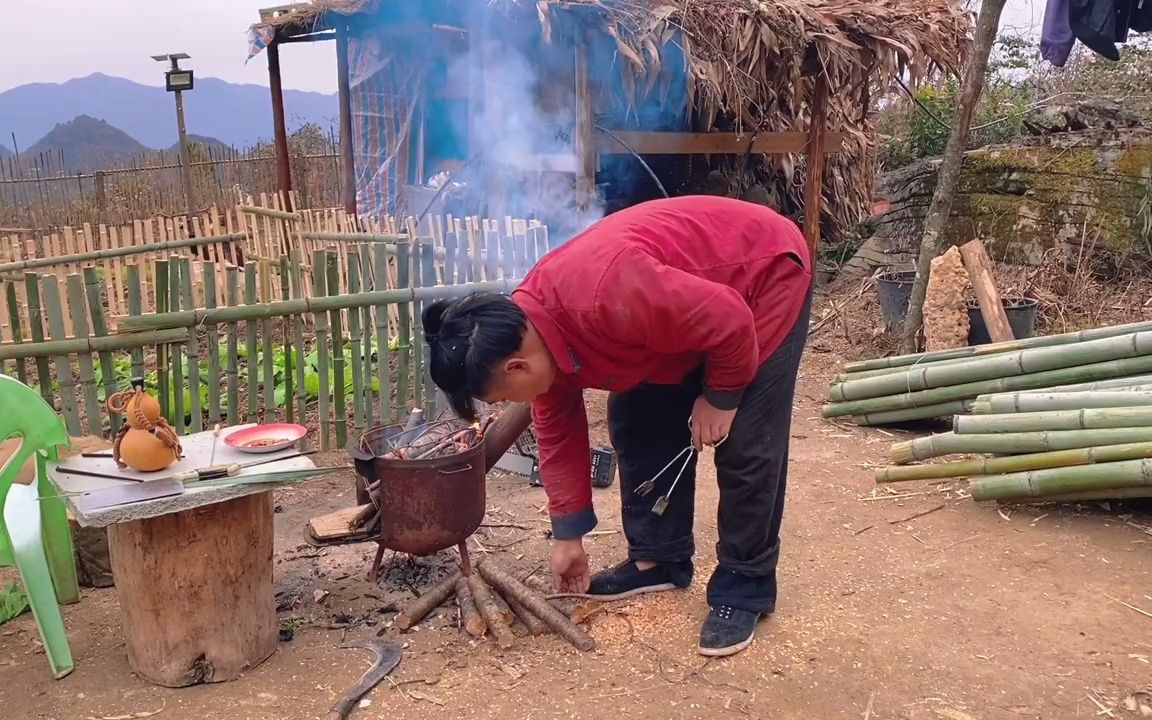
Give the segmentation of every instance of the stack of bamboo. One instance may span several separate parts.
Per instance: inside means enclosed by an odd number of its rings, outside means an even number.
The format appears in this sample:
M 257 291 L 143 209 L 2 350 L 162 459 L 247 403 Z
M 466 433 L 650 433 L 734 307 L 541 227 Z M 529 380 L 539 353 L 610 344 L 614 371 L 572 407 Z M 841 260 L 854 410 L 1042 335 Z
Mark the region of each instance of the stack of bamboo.
M 969 414 L 954 417 L 954 431 L 893 444 L 890 457 L 896 466 L 876 470 L 877 483 L 967 477 L 973 500 L 994 500 L 1007 503 L 1072 501 L 1142 497 L 1152 497 L 1152 389 L 1001 394 L 977 397 Z M 912 463 L 955 454 L 985 456 L 916 466 Z
M 851 417 L 857 424 L 872 425 L 953 415 L 953 431 L 896 443 L 890 448 L 893 466 L 876 470 L 877 483 L 968 477 L 972 499 L 1016 503 L 1152 497 L 1152 323 L 1138 323 L 1069 334 L 852 364 L 835 380 L 825 417 Z M 920 465 L 950 455 L 978 456 Z
M 823 413 L 825 418 L 848 417 L 859 425 L 879 425 L 950 416 L 971 411 L 977 398 L 985 394 L 1051 390 L 1101 390 L 1152 385 L 1152 321 L 1100 328 L 1073 333 L 851 363 L 834 380 Z

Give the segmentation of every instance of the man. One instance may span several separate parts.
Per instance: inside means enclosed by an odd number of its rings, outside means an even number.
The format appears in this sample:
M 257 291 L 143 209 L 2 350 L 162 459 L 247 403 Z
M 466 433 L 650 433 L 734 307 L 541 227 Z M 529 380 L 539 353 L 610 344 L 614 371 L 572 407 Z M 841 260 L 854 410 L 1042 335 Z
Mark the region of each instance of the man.
M 759 617 L 775 610 L 777 563 L 795 379 L 807 333 L 812 273 L 808 250 L 796 225 L 766 207 L 726 198 L 703 196 L 651 201 L 612 214 L 542 259 L 510 296 L 479 294 L 430 306 L 423 315 L 433 379 L 463 418 L 473 416 L 472 401 L 532 401 L 544 486 L 548 495 L 555 542 L 551 562 L 557 589 L 609 599 L 688 586 L 692 578 L 695 451 L 714 445 L 719 490 L 718 565 L 707 587 L 710 614 L 701 630 L 699 652 L 712 656 L 730 655 L 750 645 Z M 623 524 L 629 547 L 627 560 L 592 577 L 581 538 L 598 524 L 592 505 L 588 428 L 582 394 L 585 388 L 609 389 L 608 424 L 620 471 Z

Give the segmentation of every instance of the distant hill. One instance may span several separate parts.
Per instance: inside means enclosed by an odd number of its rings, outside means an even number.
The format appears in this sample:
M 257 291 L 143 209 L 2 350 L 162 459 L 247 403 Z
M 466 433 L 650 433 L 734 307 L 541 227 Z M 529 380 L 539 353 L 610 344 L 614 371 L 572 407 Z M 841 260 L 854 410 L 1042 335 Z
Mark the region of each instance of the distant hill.
M 0 159 L 2 159 L 13 155 L 14 153 L 6 147 L 0 143 Z
M 189 133 L 188 138 L 190 144 L 203 148 L 222 149 L 228 149 L 229 145 L 215 138 Z M 164 153 L 179 153 L 178 142 L 164 149 Z
M 13 132 L 19 144 L 24 147 L 80 115 L 103 119 L 149 148 L 174 148 L 177 138 L 172 95 L 162 87 L 144 85 L 128 80 L 98 73 L 61 83 L 41 83 L 24 85 L 0 93 L 0 137 L 9 138 Z M 271 107 L 268 88 L 256 85 L 234 84 L 215 78 L 197 76 L 194 90 L 185 94 L 186 123 L 190 133 L 240 148 L 247 147 L 270 137 L 272 130 Z M 335 126 L 338 113 L 336 95 L 287 90 L 283 93 L 290 132 L 304 124 L 314 123 L 325 129 Z
M 65 166 L 72 171 L 89 171 L 113 165 L 119 161 L 150 150 L 130 135 L 104 121 L 85 115 L 81 115 L 69 121 L 59 124 L 26 151 L 31 157 L 41 152 L 53 154 L 63 151 Z

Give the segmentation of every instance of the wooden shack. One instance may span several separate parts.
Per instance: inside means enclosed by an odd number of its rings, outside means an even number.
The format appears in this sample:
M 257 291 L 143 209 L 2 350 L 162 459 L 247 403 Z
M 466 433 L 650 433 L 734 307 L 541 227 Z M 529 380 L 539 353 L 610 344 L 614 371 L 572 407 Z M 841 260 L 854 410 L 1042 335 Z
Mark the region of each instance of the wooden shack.
M 875 161 L 869 119 L 874 102 L 898 77 L 911 86 L 936 72 L 959 73 L 970 46 L 971 17 L 958 0 L 690 0 L 674 3 L 644 0 L 315 0 L 309 3 L 264 9 L 250 31 L 251 55 L 267 50 L 282 191 L 291 189 L 279 62 L 280 49 L 292 43 L 334 40 L 338 64 L 344 205 L 349 213 L 374 216 L 422 209 L 459 193 L 466 212 L 539 218 L 559 227 L 657 196 L 705 192 L 745 197 L 769 204 L 801 221 L 813 246 L 822 233 L 835 236 L 857 221 L 869 208 Z

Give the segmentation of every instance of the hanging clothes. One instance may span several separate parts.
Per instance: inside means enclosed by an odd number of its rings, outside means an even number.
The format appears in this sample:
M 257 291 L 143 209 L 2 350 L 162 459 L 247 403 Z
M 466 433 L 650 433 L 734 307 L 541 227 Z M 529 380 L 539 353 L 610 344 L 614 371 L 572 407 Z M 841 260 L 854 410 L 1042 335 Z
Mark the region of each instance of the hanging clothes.
M 1069 6 L 1070 0 L 1048 0 L 1043 21 L 1040 46 L 1042 58 L 1057 67 L 1064 67 L 1069 57 L 1076 40 L 1071 28 L 1069 18 Z
M 1131 3 L 1127 0 L 1070 0 L 1069 11 L 1069 22 L 1071 30 L 1077 39 L 1094 52 L 1112 61 L 1119 61 L 1120 55 L 1116 43 L 1126 40 L 1129 26 Z
M 1152 31 L 1152 0 L 1137 0 L 1133 5 L 1131 9 L 1131 19 L 1129 25 L 1134 32 L 1141 33 Z

